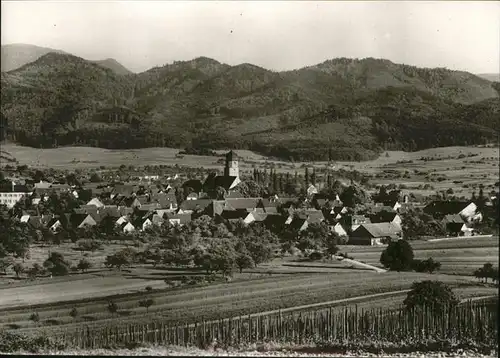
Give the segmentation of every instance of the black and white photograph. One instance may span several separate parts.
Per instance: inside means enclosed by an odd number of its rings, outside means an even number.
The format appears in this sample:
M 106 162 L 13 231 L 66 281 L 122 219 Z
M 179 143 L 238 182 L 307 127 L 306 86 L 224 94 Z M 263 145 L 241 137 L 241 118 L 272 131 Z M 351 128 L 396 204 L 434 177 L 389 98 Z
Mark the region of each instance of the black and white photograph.
M 70 1 L 1 1 L 0 204 L 0 355 L 347 357 L 498 357 L 499 285 L 500 2 L 496 1 Z

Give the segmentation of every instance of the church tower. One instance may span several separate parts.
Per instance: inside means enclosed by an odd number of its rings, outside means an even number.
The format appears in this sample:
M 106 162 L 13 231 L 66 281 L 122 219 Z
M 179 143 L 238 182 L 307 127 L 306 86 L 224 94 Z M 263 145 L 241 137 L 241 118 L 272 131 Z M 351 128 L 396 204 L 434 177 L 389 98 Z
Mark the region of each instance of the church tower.
M 238 161 L 237 161 L 235 153 L 231 150 L 226 154 L 226 158 L 224 172 L 224 176 L 226 177 L 231 176 L 239 178 L 239 168 Z

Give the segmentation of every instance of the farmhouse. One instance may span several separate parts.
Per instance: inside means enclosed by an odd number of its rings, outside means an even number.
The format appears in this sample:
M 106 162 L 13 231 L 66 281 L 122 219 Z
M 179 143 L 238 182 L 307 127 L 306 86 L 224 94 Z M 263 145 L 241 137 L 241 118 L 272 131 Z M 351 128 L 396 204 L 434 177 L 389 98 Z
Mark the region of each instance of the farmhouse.
M 424 208 L 424 212 L 436 218 L 442 218 L 447 215 L 453 214 L 457 214 L 461 216 L 467 222 L 471 222 L 476 215 L 477 207 L 475 203 L 468 201 L 454 201 L 451 200 L 447 201 L 434 201 L 429 204 Z
M 377 245 L 386 244 L 391 241 L 395 241 L 401 239 L 402 234 L 401 229 L 394 225 L 390 223 L 376 223 L 374 224 L 364 224 L 360 225 L 357 229 L 353 231 L 349 238 L 349 244 L 356 245 Z
M 0 188 L 0 204 L 5 205 L 9 208 L 11 208 L 25 196 L 29 196 L 33 193 L 31 192 L 26 185 L 16 185 L 14 181 L 10 186 L 6 187 Z
M 472 235 L 472 229 L 468 228 L 466 224 L 461 216 L 457 214 L 453 215 L 446 215 L 443 220 L 443 224 L 444 224 L 448 235 L 453 236 L 457 236 Z

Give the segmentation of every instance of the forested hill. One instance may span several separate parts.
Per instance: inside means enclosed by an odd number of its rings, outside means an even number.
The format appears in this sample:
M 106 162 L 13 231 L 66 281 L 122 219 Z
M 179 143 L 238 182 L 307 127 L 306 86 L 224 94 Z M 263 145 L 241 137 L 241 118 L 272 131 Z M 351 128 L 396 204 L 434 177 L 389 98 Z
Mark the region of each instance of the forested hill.
M 2 73 L 1 90 L 2 134 L 21 144 L 39 147 L 80 144 L 110 148 L 131 148 L 155 146 L 213 148 L 245 148 L 290 159 L 325 160 L 331 152 L 332 159 L 363 160 L 376 156 L 383 149 L 417 150 L 435 146 L 476 144 L 497 140 L 499 97 L 499 85 L 469 73 L 439 69 L 423 69 L 371 58 L 362 60 L 336 59 L 294 71 L 275 72 L 249 64 L 230 66 L 205 57 L 174 63 L 138 74 L 120 75 L 95 63 L 71 55 L 50 53 L 11 72 Z

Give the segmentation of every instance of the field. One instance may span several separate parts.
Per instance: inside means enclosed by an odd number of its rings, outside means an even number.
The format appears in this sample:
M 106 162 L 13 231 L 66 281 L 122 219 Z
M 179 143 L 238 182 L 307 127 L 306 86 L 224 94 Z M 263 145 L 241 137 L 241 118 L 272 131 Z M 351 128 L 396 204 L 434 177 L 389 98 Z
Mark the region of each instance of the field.
M 99 325 L 106 322 L 162 319 L 169 322 L 192 321 L 198 318 L 218 318 L 222 315 L 232 316 L 349 298 L 383 292 L 407 290 L 413 282 L 425 279 L 441 280 L 450 284 L 461 298 L 496 294 L 496 289 L 478 283 L 472 275 L 473 270 L 489 261 L 498 267 L 498 237 L 448 240 L 436 242 L 411 242 L 417 258 L 431 257 L 443 263 L 441 270 L 433 275 L 417 273 L 377 273 L 370 270 L 357 268 L 351 264 L 336 260 L 310 262 L 291 257 L 279 258 L 253 269 L 234 274 L 232 281 L 207 285 L 175 287 L 165 284 L 164 279 L 179 280 L 179 276 L 204 275 L 201 271 L 190 268 L 171 268 L 159 266 L 154 268 L 150 265 L 135 266 L 119 271 L 106 269 L 103 265 L 104 257 L 127 245 L 123 243 L 110 244 L 104 249 L 88 254 L 86 258 L 95 265 L 91 272 L 67 277 L 40 278 L 35 281 L 13 281 L 13 275 L 0 277 L 0 326 L 22 329 L 46 327 L 70 329 L 82 324 Z M 381 247 L 345 246 L 339 248 L 361 262 L 379 266 Z M 357 302 L 364 307 L 397 307 L 404 298 L 404 291 L 389 296 Z M 73 249 L 74 244 L 63 244 L 50 250 L 60 252 L 74 265 L 83 255 Z M 48 254 L 49 247 L 32 247 L 30 258 L 25 264 L 42 263 Z M 120 308 L 118 316 L 107 311 L 107 302 L 111 296 Z M 138 305 L 139 300 L 150 297 L 155 301 L 148 311 Z M 36 324 L 28 319 L 32 312 L 39 312 L 40 322 Z M 69 314 L 74 306 L 80 314 L 74 319 Z M 151 285 L 151 293 L 144 289 Z
M 498 180 L 498 168 L 499 149 L 487 147 L 442 147 L 415 152 L 387 151 L 375 160 L 363 162 L 335 162 L 329 167 L 335 170 L 339 169 L 356 170 L 373 176 L 371 184 L 387 184 L 396 183 L 405 186 L 413 192 L 423 194 L 433 194 L 437 190 L 453 189 L 456 195 L 469 197 L 473 191 L 478 189 L 478 184 L 482 183 L 488 193 Z M 133 150 L 110 150 L 87 147 L 65 147 L 54 149 L 37 149 L 4 142 L 1 150 L 17 159 L 19 163 L 35 167 L 49 167 L 71 169 L 82 168 L 117 167 L 123 164 L 136 166 L 155 165 L 178 165 L 192 167 L 216 168 L 220 169 L 222 165 L 218 163 L 219 157 L 187 155 L 177 156 L 179 149 L 165 148 L 148 148 Z M 291 163 L 269 158 L 247 150 L 235 150 L 240 157 L 240 167 L 243 172 L 249 172 L 254 165 L 260 167 L 273 167 L 279 172 L 302 172 L 302 165 L 313 165 L 319 168 L 324 168 L 329 164 L 325 162 L 306 163 L 302 162 Z M 0 165 L 13 164 L 5 160 L 0 161 Z M 430 184 L 431 188 L 423 189 L 424 184 Z M 396 179 L 391 172 L 399 173 Z M 406 170 L 408 173 L 406 177 L 402 176 Z M 216 151 L 221 154 L 226 151 Z
M 498 237 L 492 237 L 490 238 L 470 238 L 431 242 L 411 242 L 411 244 L 417 259 L 426 259 L 431 257 L 442 264 L 440 271 L 441 273 L 462 275 L 471 275 L 477 268 L 482 267 L 484 263 L 489 262 L 498 268 L 499 260 L 499 241 Z M 346 245 L 341 247 L 341 251 L 347 253 L 355 259 L 376 266 L 381 267 L 380 260 L 380 255 L 384 248 L 382 247 L 373 247 L 351 246 Z

